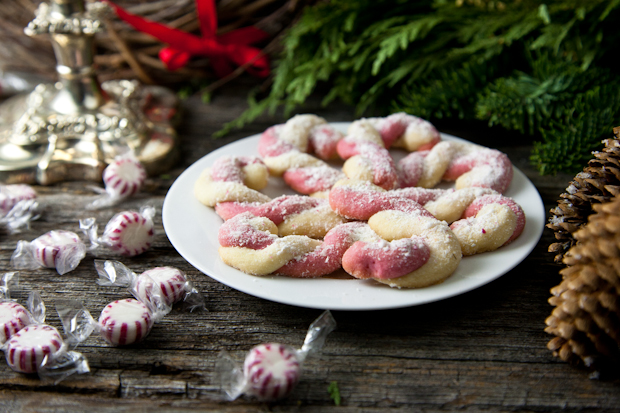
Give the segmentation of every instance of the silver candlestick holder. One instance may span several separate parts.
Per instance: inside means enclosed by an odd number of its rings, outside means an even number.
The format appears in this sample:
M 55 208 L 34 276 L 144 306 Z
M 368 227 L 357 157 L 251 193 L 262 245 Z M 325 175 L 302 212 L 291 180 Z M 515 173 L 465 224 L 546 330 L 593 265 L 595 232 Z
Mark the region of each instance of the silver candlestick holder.
M 40 84 L 30 93 L 13 97 L 0 104 L 0 181 L 7 183 L 35 183 L 46 185 L 66 180 L 83 180 L 100 181 L 103 169 L 118 155 L 132 150 L 150 175 L 162 174 L 173 165 L 178 155 L 177 134 L 172 125 L 178 114 L 178 99 L 169 89 L 158 86 L 142 86 L 137 81 L 123 80 L 98 83 L 93 63 L 95 33 L 103 29 L 106 13 L 112 12 L 106 4 L 97 2 L 86 5 L 84 0 L 53 0 L 39 5 L 34 20 L 23 30 L 30 36 L 49 34 L 57 62 L 56 69 L 59 81 L 54 84 Z

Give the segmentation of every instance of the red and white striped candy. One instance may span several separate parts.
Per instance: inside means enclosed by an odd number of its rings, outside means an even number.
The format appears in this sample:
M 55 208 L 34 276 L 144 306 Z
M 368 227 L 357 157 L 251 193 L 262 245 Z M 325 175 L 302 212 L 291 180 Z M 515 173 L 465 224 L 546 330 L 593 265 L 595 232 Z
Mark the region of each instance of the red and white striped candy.
M 9 301 L 0 302 L 0 344 L 4 344 L 9 339 L 16 333 L 28 325 L 32 322 L 28 312 L 23 306 L 17 303 Z
M 147 175 L 145 170 L 141 163 L 136 159 L 132 157 L 119 157 L 110 163 L 105 169 L 102 176 L 106 191 L 110 196 L 118 198 L 125 198 L 138 192 L 142 186 L 145 180 Z
M 165 303 L 169 306 L 182 299 L 185 294 L 185 289 L 186 279 L 182 271 L 173 267 L 156 267 L 142 273 L 138 278 L 136 282 L 135 289 L 139 298 L 143 301 L 150 301 L 149 293 L 150 289 L 150 285 L 154 282 L 161 288 L 162 296 Z
M 36 192 L 29 185 L 21 184 L 15 184 L 11 185 L 0 185 L 0 215 L 4 215 L 10 211 L 19 201 L 31 199 L 35 199 L 37 196 Z
M 266 400 L 274 400 L 285 396 L 289 394 L 297 383 L 300 376 L 300 364 L 295 350 L 288 346 L 276 343 L 268 343 L 259 345 L 250 350 L 244 362 L 244 373 L 247 383 L 247 388 L 246 393 Z
M 7 343 L 5 353 L 7 364 L 15 371 L 23 373 L 32 373 L 37 372 L 43 361 L 46 356 L 54 358 L 62 346 L 63 341 L 61 336 L 55 328 L 48 325 L 38 324 L 25 327 L 13 335 Z
M 134 211 L 126 211 L 117 214 L 109 221 L 104 230 L 102 238 L 105 244 L 109 246 L 112 250 L 116 251 L 125 256 L 135 256 L 147 251 L 150 247 L 155 236 L 154 227 L 152 220 L 145 217 L 139 213 Z
M 127 345 L 139 342 L 149 334 L 153 324 L 152 316 L 145 304 L 135 299 L 124 299 L 115 301 L 107 305 L 103 310 L 99 319 L 100 330 L 102 337 L 112 345 Z
M 60 230 L 53 230 L 37 238 L 31 242 L 33 249 L 33 258 L 42 266 L 49 268 L 55 268 L 57 257 L 61 254 L 75 247 L 75 245 L 82 243 L 82 242 L 78 235 L 70 231 Z

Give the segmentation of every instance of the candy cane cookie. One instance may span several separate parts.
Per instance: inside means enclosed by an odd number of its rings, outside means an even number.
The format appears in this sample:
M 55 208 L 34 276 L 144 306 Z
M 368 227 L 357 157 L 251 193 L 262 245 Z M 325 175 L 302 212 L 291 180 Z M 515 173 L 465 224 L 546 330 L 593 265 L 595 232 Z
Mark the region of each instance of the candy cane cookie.
M 323 241 L 313 240 L 307 237 L 293 236 L 278 237 L 275 225 L 266 218 L 253 216 L 249 213 L 243 213 L 224 223 L 220 229 L 218 237 L 221 246 L 219 251 L 221 257 L 226 264 L 250 274 L 257 275 L 276 274 L 302 278 L 313 278 L 329 274 L 344 265 L 344 258 L 351 249 L 356 252 L 348 254 L 356 264 L 361 263 L 362 269 L 351 269 L 350 274 L 358 278 L 395 279 L 411 272 L 424 265 L 429 257 L 429 251 L 424 240 L 417 237 L 389 242 L 378 236 L 366 223 L 360 222 L 345 223 L 334 228 L 327 233 Z
M 265 164 L 257 157 L 240 157 L 226 156 L 215 160 L 213 166 L 204 170 L 194 185 L 194 193 L 197 199 L 206 206 L 213 207 L 222 202 L 267 202 L 272 199 L 258 191 L 264 188 L 268 182 L 269 173 Z
M 147 336 L 153 325 L 153 320 L 150 311 L 144 303 L 134 299 L 126 299 L 122 300 L 117 300 L 109 304 L 102 310 L 99 321 L 100 332 L 103 338 L 111 344 L 117 346 L 128 345 L 136 343 L 140 341 Z
M 369 227 L 387 241 L 398 240 L 415 237 L 424 241 L 429 250 L 427 260 L 422 266 L 396 278 L 382 278 L 376 277 L 371 268 L 364 268 L 360 269 L 356 258 L 352 257 L 350 266 L 348 262 L 347 252 L 343 258 L 343 268 L 351 274 L 360 278 L 372 278 L 379 282 L 387 284 L 392 287 L 405 288 L 421 288 L 442 282 L 454 272 L 460 263 L 462 256 L 460 244 L 446 223 L 431 217 L 394 210 L 388 210 L 379 212 L 371 217 L 368 222 Z
M 219 252 L 222 259 L 226 264 L 252 275 L 267 275 L 273 273 L 301 278 L 313 278 L 328 274 L 340 268 L 342 253 L 357 239 L 363 237 L 373 237 L 379 239 L 372 231 L 368 231 L 366 223 L 350 223 L 339 225 L 328 232 L 323 241 L 312 239 L 306 236 L 295 235 L 279 237 L 274 223 L 266 217 L 257 217 L 248 212 L 237 215 L 224 223 L 220 228 L 218 235 L 220 246 Z
M 415 212 L 421 205 L 427 213 L 422 215 L 432 216 L 451 225 L 460 244 L 464 255 L 471 255 L 496 249 L 511 242 L 521 234 L 525 225 L 525 215 L 521 207 L 513 200 L 487 188 L 466 188 L 458 190 L 451 190 L 416 188 L 406 188 L 388 191 L 368 182 L 356 180 L 343 180 L 336 184 L 330 193 L 330 205 L 335 212 L 352 219 L 367 220 L 376 213 L 385 210 L 396 210 L 406 212 Z
M 268 218 L 278 226 L 278 232 L 281 236 L 292 235 L 306 235 L 312 238 L 323 238 L 328 231 L 338 225 L 345 222 L 344 218 L 332 211 L 327 200 L 296 195 L 290 196 L 286 195 L 274 199 L 266 203 L 250 203 L 228 202 L 216 204 L 215 211 L 222 219 L 227 220 L 243 212 L 249 212 L 256 216 Z
M 41 324 L 35 324 L 24 327 L 14 334 L 6 343 L 5 355 L 7 363 L 12 370 L 23 373 L 34 373 L 38 371 L 46 357 L 52 360 L 60 353 L 63 347 L 63 341 L 59 332 L 52 326 Z
M 21 305 L 15 302 L 9 301 L 0 302 L 0 345 L 4 344 L 9 339 L 16 333 L 33 322 L 27 310 Z
M 270 127 L 261 135 L 258 146 L 258 150 L 268 168 L 270 173 L 275 176 L 282 176 L 285 182 L 300 194 L 313 194 L 328 190 L 335 182 L 343 177 L 342 173 L 328 165 L 325 160 L 337 158 L 337 144 L 344 137 L 341 133 L 326 123 L 326 120 L 315 115 L 305 114 L 295 116 L 283 124 Z
M 432 188 L 442 181 L 455 181 L 455 189 L 470 187 L 476 187 L 489 188 L 501 193 L 505 192 L 512 180 L 513 174 L 512 164 L 506 155 L 497 150 L 470 143 L 457 141 L 443 141 L 434 146 L 431 150 L 410 154 L 399 162 L 399 169 L 408 170 L 408 183 L 425 188 Z
M 424 216 L 432 217 L 433 215 L 422 207 L 426 203 L 439 198 L 452 190 L 416 188 L 407 188 L 388 191 L 368 181 L 356 179 L 346 179 L 337 182 L 330 192 L 329 197 L 330 205 L 333 211 L 349 219 L 366 220 L 378 212 L 385 210 L 418 211 Z
M 386 148 L 395 147 L 402 148 L 410 152 L 429 150 L 441 141 L 441 137 L 437 129 L 429 122 L 421 118 L 401 112 L 381 118 L 368 118 L 368 120 L 380 134 Z
M 384 118 L 366 118 L 355 121 L 350 126 L 346 137 L 338 145 L 338 153 L 346 161 L 343 167 L 343 171 L 348 178 L 367 180 L 385 189 L 393 189 L 397 187 L 414 186 L 421 169 L 418 165 L 408 166 L 407 161 L 396 167 L 388 150 L 392 146 L 404 148 L 409 151 L 421 151 L 430 149 L 441 140 L 439 132 L 428 122 L 420 118 L 403 113 L 397 113 Z

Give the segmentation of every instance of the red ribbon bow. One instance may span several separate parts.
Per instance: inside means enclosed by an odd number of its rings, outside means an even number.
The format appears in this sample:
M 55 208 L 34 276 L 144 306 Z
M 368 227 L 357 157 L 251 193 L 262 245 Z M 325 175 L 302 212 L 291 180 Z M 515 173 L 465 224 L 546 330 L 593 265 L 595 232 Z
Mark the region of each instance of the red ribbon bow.
M 184 66 L 193 55 L 203 55 L 209 57 L 212 65 L 217 76 L 224 77 L 232 72 L 231 62 L 240 66 L 248 65 L 247 70 L 252 74 L 263 78 L 269 74 L 269 64 L 267 56 L 262 53 L 260 49 L 249 46 L 269 37 L 267 33 L 253 26 L 242 28 L 217 36 L 217 18 L 215 0 L 196 0 L 196 6 L 202 37 L 196 36 L 132 14 L 108 0 L 108 3 L 112 6 L 119 17 L 139 31 L 146 33 L 169 45 L 159 51 L 159 57 L 169 70 L 176 70 Z

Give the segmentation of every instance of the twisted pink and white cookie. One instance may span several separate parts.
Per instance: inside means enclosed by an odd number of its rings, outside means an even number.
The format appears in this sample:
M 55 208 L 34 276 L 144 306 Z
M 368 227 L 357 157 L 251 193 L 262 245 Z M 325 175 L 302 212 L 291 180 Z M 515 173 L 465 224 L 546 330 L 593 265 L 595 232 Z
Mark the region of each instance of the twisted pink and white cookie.
M 28 325 L 32 323 L 31 317 L 26 309 L 21 305 L 15 302 L 9 301 L 0 302 L 0 345 L 4 344 L 9 339 L 16 333 Z
M 429 122 L 421 118 L 401 112 L 381 118 L 369 118 L 367 119 L 380 134 L 386 148 L 395 147 L 402 148 L 410 152 L 429 150 L 441 141 L 441 137 L 437 129 Z
M 441 140 L 439 132 L 428 122 L 420 118 L 403 113 L 397 113 L 384 118 L 373 118 L 361 119 L 352 123 L 345 138 L 338 145 L 338 152 L 341 157 L 347 160 L 343 167 L 343 171 L 348 178 L 370 181 L 376 185 L 389 190 L 399 187 L 412 186 L 415 179 L 408 175 L 414 175 L 419 167 L 413 166 L 401 171 L 406 163 L 401 164 L 400 170 L 394 163 L 388 149 L 394 145 L 404 148 L 409 151 L 420 151 L 430 149 Z
M 136 280 L 134 287 L 139 299 L 144 302 L 152 301 L 149 295 L 153 284 L 157 285 L 161 291 L 162 297 L 166 305 L 171 306 L 182 299 L 186 293 L 186 289 L 187 281 L 183 272 L 177 268 L 171 267 L 156 267 L 142 273 Z
M 432 188 L 441 181 L 455 181 L 455 189 L 471 187 L 489 188 L 501 193 L 505 192 L 512 180 L 513 172 L 512 164 L 507 156 L 500 151 L 469 143 L 456 141 L 444 141 L 434 146 L 431 150 L 413 153 L 404 158 L 399 163 L 400 168 L 407 177 L 407 183 L 426 188 Z
M 364 119 L 353 122 L 350 126 L 347 135 L 338 145 L 338 153 L 341 158 L 346 160 L 343 166 L 343 172 L 349 178 L 369 181 L 385 189 L 393 189 L 397 187 L 398 183 L 398 174 L 393 160 L 379 132 L 375 129 L 370 121 Z
M 7 363 L 11 369 L 18 372 L 25 373 L 34 373 L 39 370 L 46 357 L 53 360 L 63 347 L 63 341 L 61 336 L 55 328 L 48 325 L 40 324 L 26 326 L 12 336 L 6 343 L 5 355 Z
M 342 173 L 323 161 L 336 158 L 336 148 L 343 135 L 327 123 L 324 119 L 314 115 L 305 114 L 293 117 L 284 124 L 268 128 L 261 136 L 258 147 L 259 152 L 272 175 L 283 177 L 284 181 L 296 191 L 303 194 L 313 194 L 328 190 L 335 182 L 343 177 Z M 314 153 L 318 158 L 309 153 Z
M 141 188 L 147 176 L 146 171 L 142 165 L 134 156 L 126 155 L 115 158 L 104 170 L 102 176 L 106 192 L 113 198 L 122 199 L 130 196 L 138 192 Z
M 297 351 L 291 347 L 276 343 L 267 343 L 256 346 L 250 350 L 244 362 L 243 371 L 246 380 L 245 393 L 264 400 L 274 400 L 287 396 L 293 389 L 299 380 L 301 371 L 301 367 L 300 362 L 297 356 Z
M 144 303 L 134 299 L 125 299 L 123 300 L 117 300 L 109 304 L 103 309 L 99 319 L 100 332 L 103 338 L 111 344 L 117 346 L 128 345 L 136 343 L 140 341 L 147 336 L 151 329 L 153 324 L 153 320 L 150 311 Z
M 328 231 L 336 226 L 345 222 L 343 218 L 332 211 L 327 200 L 296 195 L 290 196 L 285 195 L 274 199 L 266 203 L 249 203 L 229 202 L 219 203 L 215 208 L 216 213 L 223 219 L 227 220 L 243 212 L 249 212 L 256 216 L 268 218 L 278 226 L 278 231 L 281 236 L 292 235 L 306 235 L 312 238 L 323 238 Z
M 268 218 L 256 217 L 249 213 L 243 213 L 224 223 L 220 229 L 218 237 L 221 246 L 219 250 L 220 256 L 225 263 L 247 273 L 257 275 L 278 274 L 296 277 L 316 277 L 328 274 L 339 268 L 341 264 L 347 272 L 358 278 L 372 278 L 391 285 L 408 287 L 407 283 L 400 283 L 411 273 L 426 265 L 430 251 L 424 238 L 412 233 L 403 240 L 394 238 L 390 240 L 383 239 L 364 222 L 355 222 L 339 225 L 328 232 L 323 241 L 314 240 L 304 236 L 277 237 L 277 228 Z M 444 222 L 444 229 L 449 236 L 451 232 Z M 350 265 L 344 265 L 348 253 Z M 442 272 L 437 271 L 438 278 L 446 275 Z M 439 222 L 427 213 L 430 220 Z M 457 254 L 460 261 L 460 247 Z M 444 278 L 433 280 L 439 282 Z
M 238 157 L 226 156 L 216 160 L 213 166 L 204 170 L 194 185 L 194 193 L 197 199 L 205 205 L 213 207 L 222 202 L 267 202 L 271 199 L 258 191 L 264 188 L 268 182 L 269 172 L 263 161 L 256 157 Z
M 25 184 L 14 184 L 10 185 L 0 185 L 0 217 L 6 215 L 17 203 L 21 201 L 35 199 L 37 195 L 33 188 Z
M 521 234 L 525 226 L 526 218 L 522 208 L 513 199 L 506 197 L 491 189 L 471 187 L 456 190 L 424 204 L 425 208 L 438 218 L 446 221 L 451 224 L 451 228 L 459 240 L 464 255 L 472 255 L 484 252 L 492 251 L 511 242 Z
M 523 231 L 526 219 L 522 208 L 510 198 L 505 197 L 499 195 L 485 195 L 473 201 L 464 212 L 461 219 L 451 224 L 451 228 L 459 240 L 464 255 L 471 255 L 494 250 L 508 244 L 517 238 Z
M 396 210 L 414 212 L 430 217 L 434 216 L 421 206 L 428 202 L 434 200 L 451 191 L 440 189 L 410 188 L 388 191 L 366 180 L 346 179 L 337 183 L 330 192 L 329 197 L 330 205 L 333 211 L 347 218 L 366 221 L 376 213 L 385 210 Z
M 152 244 L 155 237 L 155 231 L 151 213 L 146 211 L 141 213 L 134 211 L 125 211 L 117 214 L 108 222 L 100 240 L 114 251 L 119 253 L 124 256 L 136 256 L 148 250 Z
M 461 245 L 463 254 L 468 255 L 494 250 L 513 241 L 521 234 L 525 225 L 525 216 L 521 207 L 513 200 L 487 188 L 467 188 L 456 190 L 409 188 L 387 191 L 368 182 L 356 180 L 344 180 L 336 184 L 330 193 L 330 205 L 335 212 L 352 219 L 368 220 L 378 212 L 385 210 L 395 210 L 405 212 L 414 212 L 424 216 L 433 216 L 438 219 L 449 223 Z M 423 205 L 424 212 L 415 212 Z

